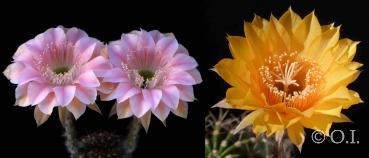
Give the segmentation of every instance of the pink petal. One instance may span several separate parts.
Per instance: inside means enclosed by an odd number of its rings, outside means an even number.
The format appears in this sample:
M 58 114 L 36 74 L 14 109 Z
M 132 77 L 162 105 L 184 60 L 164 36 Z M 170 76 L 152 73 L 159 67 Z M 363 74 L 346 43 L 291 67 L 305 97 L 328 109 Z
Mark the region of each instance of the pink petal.
M 123 46 L 127 48 L 129 50 L 135 50 L 137 47 L 137 42 L 139 37 L 135 34 L 122 34 L 121 41 L 122 39 L 122 45 L 120 46 Z
M 155 43 L 152 37 L 147 31 L 141 30 L 141 34 L 138 39 L 137 44 L 138 42 L 138 49 L 151 50 L 153 50 L 155 47 Z
M 34 110 L 34 118 L 36 122 L 37 126 L 39 126 L 46 122 L 48 120 L 49 116 L 50 115 L 47 115 L 40 111 L 40 109 L 36 106 Z
M 154 109 L 158 106 L 159 102 L 161 99 L 162 95 L 162 91 L 157 89 L 144 89 L 143 91 L 142 89 L 143 98 L 148 102 L 152 109 Z
M 69 28 L 66 34 L 66 35 L 68 42 L 72 43 L 73 44 L 74 44 L 83 37 L 89 36 L 86 34 L 87 33 L 77 28 L 73 27 L 74 28 Z
M 110 66 L 109 60 L 101 56 L 98 56 L 84 64 L 82 68 L 82 72 L 84 72 L 88 70 L 93 70 L 98 77 L 102 77 L 105 72 L 111 69 L 111 64 Z
M 82 85 L 82 86 L 91 87 L 98 87 L 100 86 L 100 82 L 99 81 L 92 70 L 88 70 L 90 71 L 87 71 L 80 75 L 79 76 L 76 81 L 76 83 L 78 83 Z
M 168 80 L 166 84 L 170 85 L 171 84 L 175 84 L 188 85 L 192 85 L 196 84 L 196 82 L 194 78 L 188 73 L 185 71 L 175 71 L 173 72 L 169 75 L 169 76 Z
M 83 103 L 88 105 L 94 103 L 96 99 L 97 95 L 97 91 L 96 88 L 85 87 L 81 86 L 76 86 L 76 91 L 75 95 L 78 99 L 80 101 Z
M 153 30 L 149 32 L 149 33 L 152 37 L 154 41 L 154 42 L 158 42 L 160 39 L 164 37 L 164 35 L 157 30 Z
M 181 100 L 190 102 L 194 101 L 195 98 L 194 95 L 193 87 L 192 86 L 182 85 L 177 85 L 177 87 L 180 93 L 180 98 Z
M 31 103 L 27 93 L 28 93 L 28 85 L 29 85 L 27 82 L 26 84 L 18 85 L 15 91 L 16 92 L 15 97 L 16 95 L 16 101 L 14 105 L 19 105 L 17 106 L 25 107 L 30 105 L 33 103 Z
M 151 112 L 150 111 L 148 112 L 141 117 L 140 119 L 141 123 L 145 130 L 145 132 L 148 132 L 149 125 L 150 125 L 151 116 Z
M 37 37 L 39 38 L 35 38 L 26 42 L 25 45 L 27 49 L 25 51 L 31 55 L 34 56 L 40 55 L 43 51 L 45 47 L 44 41 L 42 37 L 42 36 Z M 26 54 L 25 52 L 24 54 Z
M 172 66 L 178 69 L 186 70 L 190 70 L 196 68 L 198 65 L 194 58 L 193 57 L 180 53 L 182 54 L 176 54 L 173 59 L 171 65 L 172 63 Z
M 75 45 L 74 52 L 79 54 L 78 58 L 80 63 L 84 63 L 90 60 L 92 56 L 94 51 L 97 44 L 98 43 L 94 40 L 86 36 L 77 41 Z
M 27 43 L 25 43 L 18 47 L 18 48 L 14 54 L 13 56 L 14 62 L 21 62 L 26 65 L 34 65 L 33 61 L 34 57 L 33 55 L 39 53 L 38 50 L 31 50 L 27 47 Z
M 168 36 L 159 40 L 156 45 L 156 50 L 161 53 L 169 57 L 172 57 L 174 55 L 178 48 L 178 43 L 174 36 Z
M 120 119 L 127 118 L 132 116 L 133 114 L 128 101 L 124 101 L 126 102 L 118 103 L 116 107 L 116 112 L 119 120 Z
M 86 109 L 86 105 L 85 105 L 81 102 L 76 99 L 72 99 L 74 100 L 67 106 L 68 111 L 69 111 L 74 115 L 75 119 L 77 119 L 84 113 Z
M 33 105 L 37 105 L 38 104 L 46 98 L 47 96 L 52 90 L 49 86 L 44 85 L 33 82 L 30 82 L 28 88 L 28 94 L 30 101 Z
M 30 84 L 23 84 L 21 85 L 17 85 L 16 90 L 15 88 L 15 93 L 16 99 L 17 99 L 23 96 L 27 95 L 28 89 L 28 85 Z
M 127 96 L 131 97 L 129 95 L 134 95 L 131 93 L 133 92 L 129 92 L 132 89 L 137 89 L 133 87 L 132 86 L 130 83 L 119 83 L 118 85 L 112 93 L 108 95 L 105 99 L 107 100 L 111 100 L 123 97 L 123 96 Z M 122 102 L 123 101 L 125 100 L 122 100 L 122 101 L 118 101 L 118 103 Z M 128 91 L 129 93 L 131 94 L 128 94 Z M 135 93 L 136 94 L 139 92 Z
M 22 84 L 32 81 L 41 80 L 40 77 L 39 73 L 35 70 L 31 68 L 28 67 L 24 68 L 20 73 L 19 71 L 19 76 L 18 76 L 10 81 L 13 83 L 18 84 Z M 15 73 L 17 73 L 16 71 Z
M 165 120 L 168 116 L 170 112 L 170 109 L 166 106 L 165 106 L 163 102 L 160 102 L 158 106 L 158 107 L 153 110 L 152 111 L 155 116 L 160 120 L 163 122 L 165 121 Z
M 192 76 L 196 83 L 197 84 L 201 83 L 202 82 L 202 78 L 200 73 L 197 69 L 194 69 L 186 71 Z
M 170 85 L 171 86 L 164 87 L 162 90 L 163 93 L 162 98 L 163 103 L 169 107 L 173 109 L 176 109 L 178 105 L 179 101 L 179 97 L 180 95 L 178 90 L 176 86 Z
M 186 102 L 182 101 L 180 101 L 177 109 L 171 109 L 172 112 L 176 115 L 183 118 L 187 118 L 188 112 L 188 104 Z
M 125 101 L 131 97 L 141 92 L 141 90 L 135 87 L 133 87 L 129 89 L 125 94 L 120 97 L 117 98 L 117 102 L 119 103 Z
M 13 63 L 7 66 L 8 67 L 4 70 L 3 74 L 7 77 L 7 79 L 11 80 L 12 83 L 17 84 L 18 80 L 20 77 L 22 72 L 25 68 L 25 65 L 20 62 L 16 62 L 14 63 Z
M 181 54 L 189 55 L 188 51 L 183 45 L 179 44 L 178 48 L 176 53 L 183 53 Z
M 150 107 L 149 103 L 146 102 L 142 95 L 136 95 L 134 96 L 129 99 L 129 103 L 132 111 L 135 116 L 139 118 L 143 116 L 145 113 L 149 111 L 151 107 Z
M 43 42 L 49 43 L 51 42 L 57 45 L 65 44 L 64 43 L 64 42 L 66 39 L 65 33 L 63 29 L 61 28 L 51 28 L 47 30 L 44 34 L 44 39 L 45 41 Z
M 104 76 L 103 82 L 110 82 L 114 83 L 121 82 L 130 82 L 130 81 L 126 73 L 124 72 L 123 72 L 122 68 L 114 68 L 110 70 L 105 73 Z
M 74 97 L 76 89 L 76 87 L 71 85 L 65 85 L 67 86 L 63 86 L 55 87 L 54 90 L 57 102 L 62 106 L 66 106 L 70 104 L 70 103 Z
M 37 105 L 37 106 L 42 113 L 49 115 L 51 115 L 52 112 L 54 107 L 59 105 L 58 104 L 55 96 L 53 93 L 49 93 L 49 94 L 42 102 Z
M 120 67 L 124 58 L 123 55 L 129 51 L 125 49 L 124 50 L 123 45 L 126 43 L 119 41 L 113 41 L 115 42 L 110 42 L 108 46 L 107 46 L 109 54 L 109 59 L 112 64 L 117 67 Z M 122 45 L 119 44 L 122 43 Z

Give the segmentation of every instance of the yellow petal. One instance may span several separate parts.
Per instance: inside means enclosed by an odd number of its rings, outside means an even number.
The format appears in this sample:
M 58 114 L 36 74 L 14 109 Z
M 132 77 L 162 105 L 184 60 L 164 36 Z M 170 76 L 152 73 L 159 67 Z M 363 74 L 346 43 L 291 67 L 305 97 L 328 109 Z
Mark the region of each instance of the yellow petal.
M 238 36 L 228 36 L 227 39 L 229 43 L 229 47 L 233 57 L 236 58 L 238 58 L 246 61 L 250 61 L 254 59 L 255 57 L 253 53 L 249 47 L 250 47 L 246 38 Z
M 288 11 L 283 14 L 279 20 L 280 22 L 286 29 L 289 33 L 289 34 L 293 34 L 297 28 L 301 22 L 302 20 L 300 16 L 293 11 L 291 7 L 289 7 Z
M 336 27 L 336 28 L 330 30 L 323 33 L 315 38 L 311 44 L 307 47 L 306 57 L 307 57 L 310 59 L 316 60 L 320 57 L 318 56 L 321 56 L 328 52 L 327 51 L 335 46 L 338 41 L 339 37 L 339 33 L 340 27 Z M 327 63 L 323 63 L 321 64 L 325 64 Z
M 245 64 L 242 60 L 234 59 L 222 59 L 220 62 L 215 65 L 215 68 L 222 78 L 228 83 L 233 86 L 238 87 L 247 87 L 247 86 L 250 81 L 250 74 L 246 69 Z
M 305 47 L 310 46 L 310 45 L 314 39 L 321 35 L 321 28 L 319 22 L 314 13 L 315 12 L 312 12 L 301 21 L 300 25 L 299 25 L 294 33 L 296 36 L 297 40 L 300 40 L 298 41 L 303 42 Z
M 333 121 L 333 117 L 332 117 L 325 115 L 317 113 L 315 113 L 309 118 L 305 117 L 301 118 L 300 122 L 304 127 L 319 131 L 320 131 L 326 135 L 327 136 L 329 136 L 329 131 L 331 127 Z
M 305 134 L 303 126 L 300 125 L 302 124 L 295 124 L 293 125 L 288 128 L 287 129 L 288 134 L 289 138 L 293 144 L 295 144 L 298 148 L 301 153 L 302 146 L 304 142 L 305 138 Z
M 321 102 L 328 102 L 334 100 L 347 100 L 351 99 L 351 96 L 348 89 L 344 86 L 341 86 L 338 88 L 333 92 L 332 92 L 323 98 L 322 98 Z
M 243 89 L 235 87 L 234 87 L 227 89 L 226 98 L 226 102 L 230 104 L 233 108 L 244 110 L 255 110 L 257 106 L 258 107 L 259 107 L 264 104 L 252 93 L 250 89 L 249 89 L 246 91 Z
M 243 129 L 252 124 L 257 117 L 264 112 L 263 109 L 260 109 L 256 110 L 248 114 L 240 123 L 236 128 L 234 131 L 234 133 L 238 133 L 241 129 Z
M 315 112 L 326 115 L 337 116 L 339 117 L 341 114 L 342 106 L 338 104 L 333 102 L 334 103 L 330 102 L 326 102 L 326 103 L 319 105 L 315 110 Z
M 360 72 L 359 70 L 353 70 L 347 65 L 349 64 L 335 64 L 335 66 L 332 66 L 323 77 L 325 81 L 325 86 L 324 90 L 326 93 L 330 93 L 335 90 L 341 86 L 346 86 L 350 83 L 352 82 L 359 76 Z

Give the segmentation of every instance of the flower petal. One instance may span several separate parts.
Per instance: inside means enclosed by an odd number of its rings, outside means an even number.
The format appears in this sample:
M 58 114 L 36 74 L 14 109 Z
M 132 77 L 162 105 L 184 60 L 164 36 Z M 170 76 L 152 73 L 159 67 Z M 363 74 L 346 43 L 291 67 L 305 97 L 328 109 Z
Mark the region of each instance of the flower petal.
M 178 43 L 174 36 L 168 36 L 159 40 L 156 44 L 156 50 L 161 53 L 169 57 L 172 57 L 176 52 L 178 48 Z
M 180 94 L 179 91 L 176 86 L 171 85 L 163 88 L 162 89 L 162 99 L 163 103 L 172 109 L 176 109 L 178 107 Z
M 258 116 L 259 118 L 260 114 L 262 114 L 264 112 L 263 109 L 259 109 L 257 110 L 256 110 L 250 113 L 241 121 L 239 125 L 235 128 L 234 133 L 238 133 L 240 130 L 245 128 L 253 123 Z
M 144 114 L 150 110 L 150 104 L 145 100 L 141 94 L 133 96 L 129 99 L 129 102 L 131 109 L 133 113 L 136 117 L 141 118 Z
M 68 85 L 64 86 L 55 87 L 54 90 L 56 98 L 57 101 L 59 105 L 64 106 L 65 106 L 69 105 L 74 97 L 76 89 L 76 86 Z
M 162 91 L 157 89 L 143 89 L 142 91 L 143 97 L 149 104 L 152 109 L 155 109 L 158 105 L 162 97 Z
M 78 85 L 77 84 L 76 89 L 75 95 L 77 99 L 83 103 L 88 105 L 94 103 L 96 99 L 97 95 L 97 90 L 95 88 L 85 87 Z
M 194 78 L 188 73 L 185 71 L 173 71 L 175 72 L 171 72 L 171 74 L 170 74 L 166 83 L 166 84 L 170 85 L 171 84 L 175 84 L 188 85 L 192 85 L 196 84 L 196 82 Z
M 303 126 L 300 124 L 295 124 L 291 126 L 287 129 L 287 130 L 289 138 L 293 144 L 295 144 L 298 148 L 301 153 L 302 146 L 304 142 L 305 138 L 305 134 Z
M 130 107 L 129 102 L 130 101 L 123 101 L 125 102 L 118 103 L 116 107 L 116 112 L 119 120 L 120 119 L 127 118 L 132 116 L 133 114 L 133 113 Z
M 171 64 L 174 68 L 184 70 L 190 70 L 196 68 L 198 65 L 195 59 L 192 57 L 188 55 L 180 53 L 181 54 L 176 54 L 172 60 L 171 59 L 172 63 Z
M 99 87 L 100 85 L 100 83 L 96 76 L 92 70 L 90 70 L 83 73 L 84 74 L 79 75 L 76 81 L 76 83 L 78 83 L 83 86 L 88 87 Z
M 200 73 L 199 70 L 195 69 L 190 70 L 186 71 L 192 76 L 196 83 L 197 84 L 201 83 L 203 81 Z
M 150 111 L 148 112 L 140 118 L 141 123 L 144 128 L 147 134 L 150 123 L 151 117 L 151 112 Z
M 97 41 L 94 40 L 89 37 L 86 36 L 77 41 L 74 48 L 74 53 L 78 53 L 79 54 L 78 58 L 80 63 L 84 63 L 90 60 L 94 52 L 95 48 L 97 45 Z
M 157 118 L 163 122 L 165 121 L 165 120 L 168 116 L 170 112 L 170 107 L 169 109 L 166 105 L 165 106 L 163 102 L 160 102 L 158 106 L 153 110 L 152 111 L 152 112 Z
M 85 64 L 83 66 L 81 71 L 84 72 L 88 70 L 93 70 L 98 77 L 103 77 L 103 74 L 107 71 L 111 69 L 111 66 L 109 62 L 106 58 L 102 56 L 98 56 L 89 61 Z
M 104 82 L 110 82 L 114 83 L 121 82 L 130 82 L 130 81 L 126 73 L 125 74 L 121 68 L 112 68 L 111 70 L 107 71 L 104 75 L 103 83 Z
M 44 113 L 40 111 L 40 109 L 36 106 L 34 110 L 34 118 L 36 122 L 37 126 L 39 126 L 46 122 L 48 120 L 49 116 L 50 115 L 44 114 Z
M 75 119 L 77 119 L 84 113 L 86 109 L 86 105 L 76 99 L 73 99 L 71 103 L 66 107 L 73 115 Z
M 180 94 L 180 98 L 181 100 L 191 102 L 195 100 L 193 88 L 192 86 L 180 85 L 176 85 L 176 86 L 178 89 Z
M 83 31 L 77 28 L 73 27 L 74 28 L 69 28 L 67 31 L 66 35 L 68 42 L 72 42 L 70 43 L 74 44 L 83 37 L 86 37 L 87 36 L 86 32 Z
M 49 86 L 40 84 L 35 82 L 30 82 L 28 88 L 28 93 L 27 93 L 32 104 L 35 105 L 39 104 L 42 100 L 43 101 L 52 90 Z
M 37 106 L 42 113 L 49 115 L 51 115 L 52 112 L 54 107 L 59 105 L 58 104 L 58 103 L 56 98 L 54 94 L 52 93 L 50 93 L 42 102 L 37 105 Z
M 186 119 L 187 118 L 188 110 L 188 106 L 187 102 L 181 101 L 180 99 L 177 109 L 171 109 L 172 113 L 173 113 L 178 116 Z

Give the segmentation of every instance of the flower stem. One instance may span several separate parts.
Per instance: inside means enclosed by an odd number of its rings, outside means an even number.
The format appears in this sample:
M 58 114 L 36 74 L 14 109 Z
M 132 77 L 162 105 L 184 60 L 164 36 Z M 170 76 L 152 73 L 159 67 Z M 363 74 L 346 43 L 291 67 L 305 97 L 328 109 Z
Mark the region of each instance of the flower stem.
M 78 155 L 78 149 L 77 145 L 78 143 L 76 130 L 74 126 L 74 120 L 72 115 L 66 110 L 64 110 L 64 117 L 65 115 L 63 122 L 64 120 L 64 125 L 65 131 L 64 135 L 66 140 L 65 139 L 65 144 L 68 150 L 71 155 L 72 158 L 77 157 Z
M 137 118 L 133 118 L 129 126 L 129 132 L 123 145 L 124 151 L 125 149 L 125 154 L 124 158 L 131 158 L 133 153 L 135 150 L 137 146 L 139 135 L 139 134 L 141 127 L 139 120 Z

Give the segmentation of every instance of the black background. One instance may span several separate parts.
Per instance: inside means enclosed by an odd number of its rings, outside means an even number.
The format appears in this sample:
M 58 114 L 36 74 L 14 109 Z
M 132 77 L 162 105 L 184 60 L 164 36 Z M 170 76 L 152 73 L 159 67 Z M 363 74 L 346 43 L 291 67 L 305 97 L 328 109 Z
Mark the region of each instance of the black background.
M 172 157 L 197 158 L 204 157 L 204 118 L 210 107 L 225 96 L 226 90 L 229 86 L 216 74 L 208 70 L 220 60 L 225 57 L 230 57 L 225 34 L 236 35 L 243 35 L 243 21 L 251 21 L 254 13 L 268 19 L 271 13 L 279 18 L 291 5 L 299 15 L 304 16 L 314 10 L 321 24 L 328 24 L 334 22 L 341 26 L 341 37 L 347 37 L 354 40 L 362 41 L 358 48 L 355 60 L 365 64 L 361 76 L 349 87 L 359 92 L 364 101 L 368 101 L 368 84 L 369 76 L 367 71 L 369 63 L 369 17 L 368 6 L 365 1 L 337 1 L 307 0 L 242 0 L 238 1 L 228 0 L 212 0 L 200 1 L 183 1 L 153 2 L 149 3 L 141 1 L 130 3 L 123 1 L 119 3 L 106 1 L 98 2 L 87 1 L 79 3 L 75 2 L 60 1 L 40 3 L 29 3 L 19 2 L 15 4 L 1 4 L 0 13 L 1 25 L 0 70 L 4 70 L 11 61 L 11 57 L 19 45 L 43 32 L 48 28 L 60 25 L 81 28 L 91 36 L 106 42 L 119 39 L 121 34 L 142 28 L 146 30 L 158 29 L 162 32 L 170 32 L 174 33 L 178 41 L 185 46 L 200 65 L 199 68 L 204 81 L 202 84 L 195 86 L 195 95 L 199 100 L 189 104 L 189 115 L 187 121 L 171 114 L 167 119 L 167 127 L 163 126 L 157 118 L 153 118 L 147 135 L 142 130 L 139 145 L 133 157 Z M 10 157 L 68 157 L 63 141 L 63 128 L 60 126 L 55 109 L 51 118 L 43 125 L 37 128 L 33 116 L 33 107 L 22 108 L 13 106 L 14 102 L 14 90 L 16 86 L 11 84 L 3 75 L 0 79 L 1 85 L 1 114 L 1 153 Z M 361 142 L 358 144 L 337 144 L 327 141 L 322 144 L 315 144 L 309 139 L 311 131 L 307 130 L 306 140 L 302 152 L 301 157 L 342 156 L 347 153 L 354 157 L 365 154 L 365 147 L 369 144 L 367 123 L 368 107 L 365 103 L 344 111 L 354 122 L 354 124 L 335 124 L 332 129 L 342 129 L 348 137 L 350 130 L 356 130 L 355 139 Z M 101 116 L 89 110 L 77 121 L 78 130 L 81 134 L 98 130 L 107 130 L 119 133 L 123 131 L 128 120 L 118 120 L 114 117 L 109 119 L 107 115 L 113 102 L 98 103 L 105 114 Z

